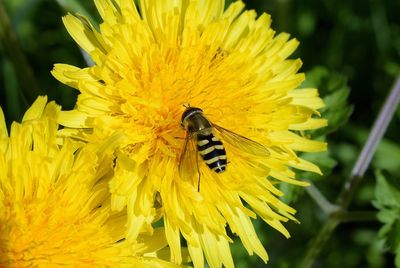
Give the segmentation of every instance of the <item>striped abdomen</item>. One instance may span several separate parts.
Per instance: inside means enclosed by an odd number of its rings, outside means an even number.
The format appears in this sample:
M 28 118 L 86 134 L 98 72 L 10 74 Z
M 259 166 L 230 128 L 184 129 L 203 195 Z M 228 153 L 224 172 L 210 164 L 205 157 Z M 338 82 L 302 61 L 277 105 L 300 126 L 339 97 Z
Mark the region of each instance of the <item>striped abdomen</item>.
M 216 137 L 212 134 L 205 135 L 201 134 L 197 134 L 197 148 L 200 154 L 205 162 L 209 168 L 217 173 L 221 173 L 221 172 L 225 171 L 227 162 L 226 152 L 224 147 L 221 141 Z

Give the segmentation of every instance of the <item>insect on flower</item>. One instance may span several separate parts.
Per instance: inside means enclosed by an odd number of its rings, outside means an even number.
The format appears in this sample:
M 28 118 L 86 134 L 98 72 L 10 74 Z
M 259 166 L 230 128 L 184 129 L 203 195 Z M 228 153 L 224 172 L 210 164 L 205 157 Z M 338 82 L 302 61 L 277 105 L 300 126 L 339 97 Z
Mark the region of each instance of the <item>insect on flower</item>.
M 256 215 L 285 236 L 290 236 L 283 223 L 294 218 L 295 210 L 279 199 L 284 194 L 279 188 L 281 183 L 304 186 L 305 182 L 296 179 L 296 170 L 303 170 L 321 174 L 320 167 L 296 155 L 302 152 L 316 152 L 326 150 L 326 143 L 308 138 L 302 132 L 327 126 L 327 120 L 318 117 L 324 104 L 315 88 L 298 88 L 306 77 L 299 71 L 302 64 L 301 59 L 289 59 L 299 42 L 286 33 L 275 34 L 268 14 L 258 14 L 253 10 L 246 10 L 243 1 L 206 0 L 198 1 L 149 1 L 95 0 L 96 5 L 103 20 L 98 30 L 87 19 L 69 14 L 62 19 L 69 33 L 94 61 L 94 66 L 80 68 L 66 64 L 57 64 L 52 73 L 60 81 L 79 90 L 80 94 L 74 110 L 61 112 L 57 120 L 64 126 L 63 134 L 99 145 L 117 130 L 126 136 L 118 145 L 113 177 L 109 184 L 111 195 L 111 208 L 116 211 L 127 210 L 129 216 L 126 225 L 127 241 L 135 241 L 142 228 L 152 230 L 154 221 L 161 217 L 164 223 L 165 235 L 171 252 L 170 259 L 177 264 L 183 263 L 182 237 L 184 237 L 194 267 L 205 267 L 205 258 L 210 268 L 234 267 L 227 226 L 240 238 L 247 251 L 258 255 L 264 262 L 268 262 L 268 255 L 257 235 L 251 219 Z M 188 102 L 194 107 L 180 105 Z M 200 175 L 202 182 L 199 194 Z
M 200 172 L 198 164 L 198 155 L 199 153 L 207 166 L 213 171 L 217 173 L 221 173 L 225 171 L 228 162 L 225 148 L 222 141 L 214 134 L 216 129 L 223 141 L 228 143 L 242 151 L 253 155 L 262 156 L 269 156 L 270 152 L 265 146 L 213 123 L 208 120 L 203 113 L 203 110 L 197 107 L 191 107 L 188 104 L 181 118 L 181 125 L 186 131 L 186 136 L 179 163 L 179 171 L 181 178 L 188 178 L 197 175 L 198 179 L 198 191 L 200 191 Z M 195 141 L 196 146 L 193 145 Z

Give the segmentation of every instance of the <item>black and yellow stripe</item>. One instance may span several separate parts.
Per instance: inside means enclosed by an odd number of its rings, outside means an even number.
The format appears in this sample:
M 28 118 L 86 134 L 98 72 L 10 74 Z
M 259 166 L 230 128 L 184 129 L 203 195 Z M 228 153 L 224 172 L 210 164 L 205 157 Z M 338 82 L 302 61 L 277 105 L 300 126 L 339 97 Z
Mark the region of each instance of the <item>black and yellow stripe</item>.
M 227 158 L 225 149 L 221 141 L 216 137 L 212 134 L 205 135 L 199 134 L 197 136 L 197 148 L 200 154 L 205 162 L 209 168 L 217 173 L 220 173 L 226 170 Z

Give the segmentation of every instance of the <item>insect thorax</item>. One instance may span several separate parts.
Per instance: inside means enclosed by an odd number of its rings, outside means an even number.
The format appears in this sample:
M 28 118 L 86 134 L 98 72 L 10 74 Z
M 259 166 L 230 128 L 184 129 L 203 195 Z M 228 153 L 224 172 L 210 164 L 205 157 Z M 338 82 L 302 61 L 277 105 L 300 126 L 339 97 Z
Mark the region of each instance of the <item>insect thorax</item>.
M 185 112 L 182 117 L 182 124 L 189 132 L 193 133 L 197 133 L 206 135 L 211 133 L 212 131 L 212 126 L 210 122 L 208 120 L 203 114 L 201 109 L 197 108 L 188 108 Z
M 188 123 L 188 130 L 193 133 L 196 132 L 201 132 L 201 134 L 207 134 L 211 132 L 212 127 L 209 121 L 201 114 L 195 114 L 189 118 Z

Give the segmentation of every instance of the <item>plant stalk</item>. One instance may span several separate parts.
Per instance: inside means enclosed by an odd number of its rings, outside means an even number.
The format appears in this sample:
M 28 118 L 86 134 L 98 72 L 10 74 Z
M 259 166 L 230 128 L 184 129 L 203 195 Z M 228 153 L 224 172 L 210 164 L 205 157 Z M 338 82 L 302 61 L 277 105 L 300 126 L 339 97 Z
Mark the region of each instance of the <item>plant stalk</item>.
M 317 204 L 326 215 L 329 215 L 339 210 L 339 206 L 335 205 L 328 201 L 325 197 L 313 183 L 307 180 L 303 180 L 311 184 L 309 186 L 305 188 L 308 194 Z

